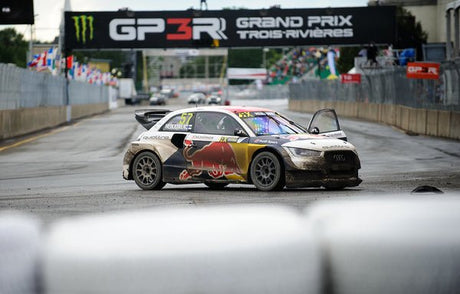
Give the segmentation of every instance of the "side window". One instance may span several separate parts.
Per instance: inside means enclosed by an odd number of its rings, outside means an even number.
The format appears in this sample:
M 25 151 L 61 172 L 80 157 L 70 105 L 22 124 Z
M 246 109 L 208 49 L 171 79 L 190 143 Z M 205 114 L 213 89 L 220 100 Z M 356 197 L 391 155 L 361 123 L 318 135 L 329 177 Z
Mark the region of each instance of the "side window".
M 190 132 L 193 126 L 193 124 L 195 113 L 189 112 L 184 112 L 173 117 L 167 122 L 165 123 L 161 129 L 161 131 L 178 132 Z
M 196 133 L 212 134 L 225 135 L 233 136 L 235 129 L 240 128 L 241 130 L 241 127 L 233 118 L 226 114 L 220 113 L 206 112 L 196 113 L 196 117 L 193 131 Z

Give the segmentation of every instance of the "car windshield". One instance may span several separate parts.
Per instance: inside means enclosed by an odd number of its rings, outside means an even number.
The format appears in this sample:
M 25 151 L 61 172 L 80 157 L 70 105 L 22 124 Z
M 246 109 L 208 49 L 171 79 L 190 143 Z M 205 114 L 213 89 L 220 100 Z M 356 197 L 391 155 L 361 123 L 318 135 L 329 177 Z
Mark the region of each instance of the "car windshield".
M 257 136 L 268 135 L 294 134 L 305 133 L 306 131 L 300 126 L 294 122 L 289 120 L 282 116 L 277 113 L 271 112 L 243 112 L 238 114 L 241 119 L 246 123 Z

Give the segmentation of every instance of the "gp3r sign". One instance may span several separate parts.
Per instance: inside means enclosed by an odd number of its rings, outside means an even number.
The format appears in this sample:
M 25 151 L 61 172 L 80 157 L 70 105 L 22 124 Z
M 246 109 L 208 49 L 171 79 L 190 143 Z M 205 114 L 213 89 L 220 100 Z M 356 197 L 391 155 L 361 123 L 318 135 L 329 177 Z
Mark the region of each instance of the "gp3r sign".
M 363 44 L 372 42 L 379 43 L 393 43 L 395 35 L 395 7 L 390 6 L 374 7 L 309 9 L 290 9 L 199 11 L 194 10 L 178 11 L 162 11 L 74 12 L 65 12 L 65 46 L 66 50 L 79 49 L 154 48 L 189 48 L 212 47 L 270 47 L 281 46 Z
M 418 79 L 435 79 L 435 80 L 439 79 L 440 73 L 440 64 L 438 63 L 416 62 L 409 62 L 407 65 L 406 76 L 407 78 Z

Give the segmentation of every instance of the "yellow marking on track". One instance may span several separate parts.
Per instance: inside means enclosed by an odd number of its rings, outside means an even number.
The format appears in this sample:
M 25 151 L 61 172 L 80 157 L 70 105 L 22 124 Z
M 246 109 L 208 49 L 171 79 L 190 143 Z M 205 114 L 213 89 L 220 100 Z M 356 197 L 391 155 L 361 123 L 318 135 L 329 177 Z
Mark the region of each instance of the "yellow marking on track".
M 36 140 L 50 135 L 58 133 L 67 129 L 70 126 L 66 126 L 55 130 L 50 131 L 46 133 L 42 134 L 32 137 L 16 142 L 12 144 L 1 147 L 0 148 L 0 152 L 13 148 L 18 147 L 22 145 Z M 74 126 L 78 124 L 79 123 L 72 125 Z

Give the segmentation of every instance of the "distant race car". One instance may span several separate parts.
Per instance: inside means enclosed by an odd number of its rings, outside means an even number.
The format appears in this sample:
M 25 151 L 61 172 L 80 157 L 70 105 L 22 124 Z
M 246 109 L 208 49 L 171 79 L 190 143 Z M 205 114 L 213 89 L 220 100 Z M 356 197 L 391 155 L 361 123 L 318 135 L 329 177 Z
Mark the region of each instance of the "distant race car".
M 203 93 L 194 93 L 190 95 L 187 100 L 188 104 L 201 104 L 205 103 L 206 99 L 206 95 Z
M 166 100 L 167 102 L 168 97 L 160 93 L 161 94 L 155 94 L 150 97 L 149 102 L 150 105 L 166 105 Z
M 324 187 L 328 189 L 340 189 L 357 186 L 361 183 L 358 173 L 360 162 L 355 147 L 346 141 L 346 135 L 340 128 L 336 114 L 333 109 L 320 110 L 314 115 L 307 128 L 303 127 L 275 111 L 266 108 L 231 106 L 205 106 L 179 110 L 172 112 L 156 109 L 136 110 L 136 119 L 148 130 L 139 135 L 136 141 L 130 143 L 123 159 L 123 177 L 127 180 L 134 180 L 139 187 L 145 190 L 160 189 L 166 184 L 203 183 L 214 189 L 221 189 L 231 183 L 240 183 L 253 184 L 262 191 L 278 190 L 284 187 Z
M 222 98 L 220 96 L 214 95 L 209 95 L 211 96 L 207 97 L 206 102 L 207 100 L 207 104 L 221 104 L 222 102 Z

